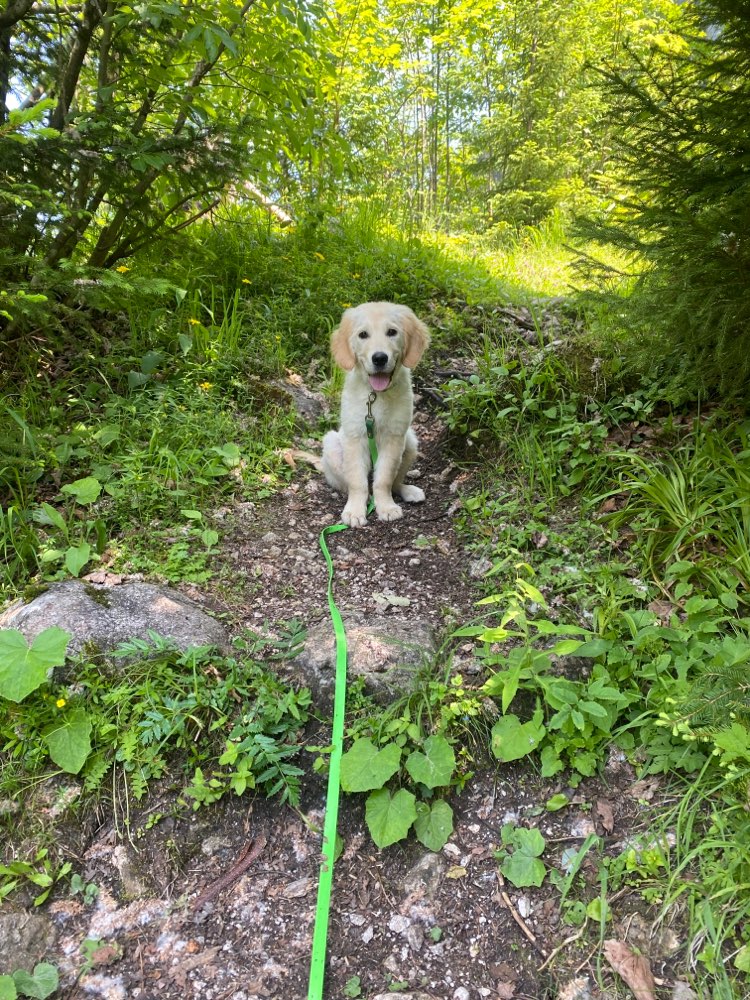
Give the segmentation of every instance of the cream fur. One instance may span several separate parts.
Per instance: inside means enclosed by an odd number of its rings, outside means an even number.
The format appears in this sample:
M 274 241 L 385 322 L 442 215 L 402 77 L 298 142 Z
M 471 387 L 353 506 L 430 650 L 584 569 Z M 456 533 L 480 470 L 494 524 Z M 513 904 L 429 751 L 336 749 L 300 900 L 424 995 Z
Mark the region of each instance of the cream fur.
M 378 458 L 373 477 L 373 493 L 377 515 L 382 520 L 391 521 L 402 517 L 401 508 L 393 501 L 394 492 L 407 502 L 421 502 L 425 498 L 422 490 L 403 482 L 417 454 L 417 438 L 412 428 L 413 400 L 410 369 L 417 364 L 429 343 L 429 331 L 408 307 L 385 302 L 363 304 L 346 311 L 331 338 L 331 349 L 334 359 L 347 373 L 342 394 L 340 429 L 326 434 L 323 441 L 322 469 L 329 484 L 348 498 L 340 519 L 347 525 L 357 527 L 365 526 L 370 460 L 365 424 L 368 398 L 372 390 L 369 376 L 391 375 L 389 387 L 377 393 L 372 408 L 375 425 Z M 375 355 L 387 355 L 387 360 L 379 366 L 372 360 Z

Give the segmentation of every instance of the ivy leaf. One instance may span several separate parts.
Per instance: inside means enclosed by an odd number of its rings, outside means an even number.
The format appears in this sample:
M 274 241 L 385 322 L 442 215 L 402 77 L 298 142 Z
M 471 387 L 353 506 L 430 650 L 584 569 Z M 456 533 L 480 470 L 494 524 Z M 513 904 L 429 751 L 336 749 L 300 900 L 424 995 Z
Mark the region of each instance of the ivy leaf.
M 546 730 L 536 716 L 531 720 L 522 724 L 517 716 L 511 714 L 500 718 L 492 728 L 491 737 L 491 743 L 492 751 L 496 758 L 503 762 L 509 762 L 526 756 L 535 750 L 545 735 Z
M 378 750 L 369 739 L 360 739 L 355 741 L 351 749 L 341 757 L 341 788 L 347 792 L 359 792 L 379 789 L 398 771 L 401 758 L 401 748 L 394 743 L 386 745 L 382 750 Z
M 83 708 L 77 708 L 64 716 L 58 725 L 45 731 L 43 738 L 48 747 L 51 759 L 67 773 L 77 774 L 85 762 L 91 751 L 90 733 L 93 727 Z
M 380 788 L 369 795 L 366 804 L 366 822 L 373 840 L 379 848 L 383 848 L 405 838 L 417 815 L 414 795 L 403 788 L 391 795 L 388 789 Z
M 417 815 L 414 826 L 417 839 L 430 850 L 436 852 L 441 850 L 447 842 L 453 831 L 453 812 L 448 803 L 443 800 L 438 800 L 431 805 L 421 802 L 416 805 Z
M 0 696 L 17 703 L 21 702 L 26 696 L 46 681 L 48 669 L 64 664 L 67 645 L 71 637 L 69 633 L 54 625 L 40 633 L 29 646 L 23 634 L 17 630 L 0 630 Z
M 406 769 L 414 781 L 426 785 L 429 789 L 449 784 L 455 768 L 455 754 L 449 742 L 442 735 L 433 735 L 426 739 L 423 745 L 424 752 L 414 750 L 408 757 L 406 763 Z
M 14 971 L 13 980 L 17 990 L 25 996 L 39 1000 L 45 1000 L 58 989 L 59 977 L 56 967 L 48 963 L 40 963 L 35 966 L 32 976 L 23 970 Z

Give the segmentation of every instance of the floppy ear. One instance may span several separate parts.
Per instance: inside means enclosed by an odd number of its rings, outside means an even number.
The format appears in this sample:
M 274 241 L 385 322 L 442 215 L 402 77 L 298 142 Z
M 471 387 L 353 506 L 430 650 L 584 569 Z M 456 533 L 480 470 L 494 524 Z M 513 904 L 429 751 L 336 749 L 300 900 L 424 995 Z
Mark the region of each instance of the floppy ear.
M 331 352 L 335 362 L 345 371 L 351 371 L 355 365 L 355 357 L 352 351 L 349 341 L 353 331 L 353 317 L 348 309 L 343 315 L 339 327 L 332 332 L 330 344 Z
M 406 367 L 413 368 L 419 362 L 430 341 L 429 329 L 420 321 L 410 309 L 404 307 L 403 321 L 406 345 L 402 364 Z

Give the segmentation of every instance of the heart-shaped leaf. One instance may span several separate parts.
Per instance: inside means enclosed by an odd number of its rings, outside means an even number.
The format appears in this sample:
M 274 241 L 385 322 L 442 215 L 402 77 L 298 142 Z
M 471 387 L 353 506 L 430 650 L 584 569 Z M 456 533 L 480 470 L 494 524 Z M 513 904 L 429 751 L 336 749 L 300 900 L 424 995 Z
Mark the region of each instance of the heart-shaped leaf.
M 77 708 L 63 716 L 58 724 L 45 732 L 43 737 L 48 747 L 51 759 L 67 773 L 77 774 L 85 762 L 91 751 L 90 737 L 92 725 L 84 710 Z
M 360 739 L 355 742 L 350 750 L 341 757 L 341 788 L 347 792 L 358 792 L 380 789 L 399 768 L 402 750 L 395 744 L 387 744 L 382 750 L 378 750 L 369 739 Z
M 414 781 L 423 784 L 429 788 L 433 788 L 449 784 L 455 768 L 455 754 L 449 742 L 442 735 L 433 735 L 426 739 L 423 746 L 423 752 L 415 751 L 410 754 L 405 765 L 408 772 Z
M 29 646 L 23 634 L 17 630 L 0 630 L 0 696 L 17 703 L 22 701 L 28 695 L 46 681 L 49 669 L 64 664 L 67 645 L 70 639 L 70 634 L 54 625 L 40 633 Z
M 22 970 L 13 973 L 13 980 L 18 992 L 27 997 L 34 998 L 34 1000 L 45 1000 L 57 990 L 59 982 L 59 976 L 56 967 L 48 963 L 40 963 L 35 966 L 32 975 Z
M 415 832 L 418 840 L 428 849 L 436 852 L 442 850 L 453 831 L 453 815 L 452 810 L 448 803 L 443 800 L 438 800 L 431 805 L 423 802 L 417 804 L 417 817 L 414 824 Z
M 371 793 L 366 802 L 366 822 L 372 838 L 379 848 L 383 848 L 405 838 L 416 817 L 415 796 L 403 788 L 391 795 L 388 789 L 382 788 Z

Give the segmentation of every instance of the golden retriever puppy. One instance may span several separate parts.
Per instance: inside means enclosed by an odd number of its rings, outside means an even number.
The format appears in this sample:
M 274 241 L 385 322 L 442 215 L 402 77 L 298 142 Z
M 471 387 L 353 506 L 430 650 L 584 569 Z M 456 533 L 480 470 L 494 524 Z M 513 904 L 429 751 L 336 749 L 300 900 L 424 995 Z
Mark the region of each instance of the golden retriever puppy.
M 376 513 L 381 520 L 392 521 L 402 517 L 401 508 L 393 501 L 394 492 L 407 502 L 422 502 L 425 497 L 421 489 L 403 482 L 417 454 L 417 438 L 412 428 L 413 398 L 410 370 L 417 364 L 429 342 L 429 331 L 407 306 L 375 301 L 347 309 L 331 338 L 331 352 L 336 363 L 347 372 L 342 395 L 340 430 L 327 433 L 323 441 L 322 470 L 328 483 L 348 498 L 340 519 L 351 527 L 365 526 L 368 495 L 368 476 L 371 463 L 365 422 L 369 403 L 375 424 L 375 437 L 378 453 L 373 479 L 373 491 Z

